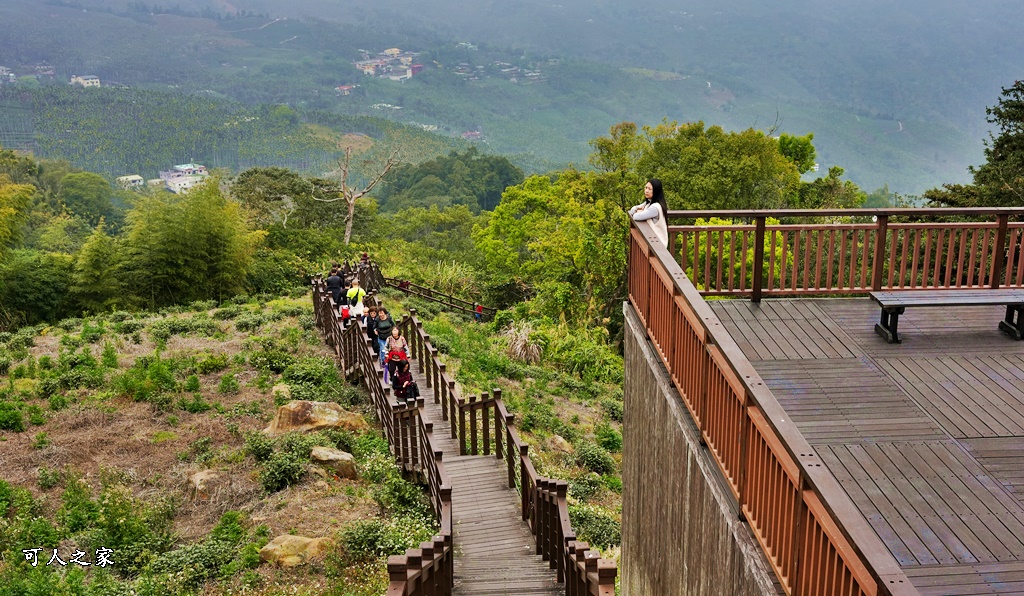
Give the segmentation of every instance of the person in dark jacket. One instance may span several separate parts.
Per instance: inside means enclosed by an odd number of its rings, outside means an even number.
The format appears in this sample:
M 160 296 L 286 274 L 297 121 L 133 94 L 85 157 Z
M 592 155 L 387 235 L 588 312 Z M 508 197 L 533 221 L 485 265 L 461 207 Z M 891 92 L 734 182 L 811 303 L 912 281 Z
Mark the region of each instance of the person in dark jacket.
M 395 327 L 395 323 L 393 319 L 384 307 L 379 307 L 376 322 L 376 333 L 379 345 L 379 353 L 381 360 L 381 365 L 384 367 L 386 355 L 386 343 L 391 334 L 391 330 Z
M 326 285 L 329 292 L 334 300 L 336 305 L 340 306 L 343 285 L 343 281 L 340 276 L 338 270 L 332 269 L 326 281 Z
M 397 369 L 392 379 L 394 394 L 399 403 L 407 403 L 414 402 L 419 392 L 410 370 L 410 364 L 408 360 L 403 360 L 398 364 Z

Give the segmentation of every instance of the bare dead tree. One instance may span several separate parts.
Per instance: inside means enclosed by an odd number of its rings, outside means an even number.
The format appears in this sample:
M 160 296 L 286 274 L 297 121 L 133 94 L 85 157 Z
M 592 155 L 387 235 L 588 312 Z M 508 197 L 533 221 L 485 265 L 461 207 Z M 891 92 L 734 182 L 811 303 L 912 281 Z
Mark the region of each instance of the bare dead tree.
M 344 200 L 346 204 L 346 222 L 344 242 L 347 246 L 350 241 L 353 225 L 355 204 L 357 200 L 370 192 L 398 162 L 398 149 L 394 150 L 389 156 L 380 172 L 361 190 L 349 185 L 348 180 L 352 152 L 351 147 L 346 147 L 344 157 L 339 162 L 339 167 L 337 173 L 341 191 L 341 195 L 333 198 L 315 198 L 315 200 L 329 203 Z

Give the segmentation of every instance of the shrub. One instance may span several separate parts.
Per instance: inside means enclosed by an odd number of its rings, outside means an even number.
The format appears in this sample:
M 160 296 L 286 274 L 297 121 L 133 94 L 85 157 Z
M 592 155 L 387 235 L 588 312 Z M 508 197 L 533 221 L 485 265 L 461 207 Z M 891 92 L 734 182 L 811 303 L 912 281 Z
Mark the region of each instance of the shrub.
M 224 370 L 228 365 L 228 355 L 225 353 L 218 353 L 214 354 L 207 354 L 197 360 L 195 367 L 197 372 L 203 375 Z
M 574 477 L 569 480 L 569 484 L 568 491 L 570 496 L 580 501 L 588 501 L 596 495 L 604 485 L 600 476 L 591 472 Z
M 275 309 L 276 312 L 285 317 L 298 317 L 308 312 L 310 309 L 304 306 L 296 305 L 287 305 L 282 307 Z
M 41 466 L 38 471 L 37 484 L 41 489 L 46 490 L 52 488 L 60 483 L 63 475 L 60 470 L 50 468 L 46 466 Z
M 115 324 L 114 328 L 119 334 L 130 335 L 140 332 L 144 329 L 145 325 L 144 321 L 134 320 L 127 320 Z
M 94 326 L 90 321 L 85 321 L 80 336 L 83 342 L 91 343 L 95 343 L 100 340 L 106 331 L 105 327 L 102 322 Z
M 576 461 L 581 466 L 600 475 L 613 472 L 615 471 L 615 460 L 605 449 L 589 441 L 580 441 L 575 445 Z
M 229 373 L 222 376 L 218 386 L 218 392 L 222 394 L 230 394 L 237 393 L 240 389 L 239 384 L 234 374 Z
M 0 375 L 7 375 L 10 369 L 12 362 L 10 358 L 6 356 L 0 356 Z
M 244 448 L 245 452 L 253 456 L 259 462 L 267 461 L 274 452 L 274 443 L 272 439 L 257 431 L 246 433 L 244 441 Z
M 101 357 L 101 362 L 104 367 L 109 368 L 118 368 L 118 357 L 117 352 L 113 345 L 109 342 L 105 342 Z
M 268 321 L 267 317 L 258 313 L 246 313 L 239 316 L 235 319 L 235 326 L 238 331 L 243 332 L 252 332 L 257 330 Z
M 374 519 L 357 521 L 344 528 L 341 533 L 340 542 L 348 559 L 352 561 L 363 561 L 402 553 L 409 547 L 417 546 L 421 542 L 430 540 L 434 531 L 432 522 L 425 516 L 403 516 L 389 521 Z
M 309 458 L 312 448 L 316 446 L 333 446 L 333 441 L 326 436 L 318 432 L 307 434 L 296 432 L 290 432 L 278 439 L 278 444 L 281 450 L 304 460 Z
M 181 409 L 191 413 L 201 413 L 210 410 L 213 406 L 204 400 L 202 394 L 198 393 L 194 393 L 193 399 L 189 400 L 182 398 L 178 400 L 178 407 Z
M 188 309 L 192 311 L 203 312 L 208 311 L 217 307 L 216 301 L 212 300 L 199 300 L 193 302 L 189 305 Z
M 50 444 L 50 441 L 46 432 L 38 432 L 34 437 L 31 444 L 33 448 L 39 450 L 44 448 Z
M 186 380 L 184 386 L 184 390 L 191 392 L 199 391 L 201 387 L 199 377 L 196 375 L 189 375 Z
M 46 420 L 44 412 L 38 404 L 32 404 L 27 406 L 26 410 L 28 415 L 30 424 L 37 426 L 45 424 Z
M 258 369 L 280 374 L 286 370 L 294 361 L 293 357 L 283 350 L 271 348 L 261 350 L 250 355 L 249 362 L 252 366 Z
M 233 319 L 245 312 L 239 305 L 230 305 L 217 310 L 212 314 L 213 318 L 219 320 L 228 320 Z
M 325 384 L 340 381 L 334 362 L 330 359 L 325 357 L 309 357 L 298 360 L 283 371 L 282 378 L 286 381 L 296 383 Z
M 132 318 L 132 313 L 125 311 L 114 311 L 108 315 L 107 319 L 114 323 L 119 323 L 123 322 Z
M 600 401 L 601 406 L 610 419 L 621 423 L 623 420 L 623 401 L 611 398 L 607 398 Z
M 67 408 L 69 402 L 67 397 L 58 393 L 49 395 L 49 408 L 53 411 L 59 411 Z
M 598 507 L 586 504 L 569 505 L 569 512 L 571 524 L 576 533 L 578 539 L 603 548 L 607 548 L 621 544 L 621 523 L 605 511 Z
M 14 404 L 10 402 L 0 402 L 0 429 L 16 432 L 23 432 L 25 429 L 24 418 L 20 409 Z
M 274 452 L 264 463 L 259 475 L 260 481 L 264 489 L 268 492 L 275 492 L 300 481 L 305 472 L 305 460 L 287 452 Z
M 57 323 L 57 327 L 65 331 L 70 332 L 76 330 L 82 323 L 82 319 L 78 318 L 66 318 Z
M 622 447 L 622 435 L 616 430 L 609 425 L 605 424 L 599 424 L 595 430 L 595 436 L 597 444 L 608 451 L 614 453 L 621 451 Z

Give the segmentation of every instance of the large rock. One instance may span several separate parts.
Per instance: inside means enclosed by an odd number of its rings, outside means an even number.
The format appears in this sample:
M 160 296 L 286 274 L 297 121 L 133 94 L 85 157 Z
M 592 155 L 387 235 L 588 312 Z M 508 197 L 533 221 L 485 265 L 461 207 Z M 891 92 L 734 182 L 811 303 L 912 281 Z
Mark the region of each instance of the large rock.
M 315 539 L 292 535 L 282 535 L 275 538 L 260 550 L 260 560 L 281 567 L 294 567 L 304 564 L 314 558 L 322 556 L 334 543 L 328 538 L 319 538 Z
M 287 401 L 291 399 L 290 385 L 282 383 L 272 387 L 271 393 L 276 399 L 280 395 L 283 401 Z
M 353 479 L 357 478 L 355 460 L 352 454 L 337 449 L 321 446 L 314 446 L 310 456 L 313 461 L 330 469 L 339 477 Z
M 553 452 L 565 454 L 573 454 L 575 450 L 571 443 L 561 436 L 556 434 L 549 438 L 547 447 Z
M 346 411 L 338 404 L 327 402 L 317 402 L 298 400 L 288 403 L 278 408 L 275 418 L 263 432 L 270 436 L 277 436 L 293 431 L 308 432 L 331 428 L 336 428 L 356 432 L 360 432 L 370 428 L 361 415 Z
M 212 469 L 207 469 L 192 474 L 189 478 L 189 485 L 190 491 L 194 499 L 199 500 L 210 500 L 216 495 L 222 492 L 230 490 L 232 482 L 230 477 Z

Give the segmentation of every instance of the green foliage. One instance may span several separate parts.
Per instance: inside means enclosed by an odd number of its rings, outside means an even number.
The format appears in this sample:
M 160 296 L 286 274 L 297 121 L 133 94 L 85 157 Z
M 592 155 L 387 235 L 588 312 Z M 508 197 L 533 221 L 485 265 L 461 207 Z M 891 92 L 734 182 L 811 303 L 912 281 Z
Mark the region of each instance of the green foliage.
M 4 401 L 0 403 L 0 429 L 16 432 L 23 432 L 25 429 L 24 417 L 20 409 L 12 402 Z
M 242 291 L 254 248 L 262 241 L 264 233 L 250 231 L 238 204 L 227 200 L 213 181 L 198 187 L 183 195 L 159 194 L 139 198 L 127 216 L 126 248 L 128 277 L 141 294 L 154 306 L 205 299 L 221 300 Z
M 23 184 L 12 184 L 10 177 L 5 174 L 0 174 L 0 264 L 2 264 L 8 248 L 21 237 L 22 227 L 28 217 L 28 209 L 34 190 L 31 185 Z M 0 149 L 0 155 L 14 155 Z
M 56 486 L 62 481 L 63 475 L 61 471 L 56 469 L 50 468 L 46 466 L 41 466 L 38 471 L 37 484 L 40 489 L 47 490 Z
M 319 432 L 307 434 L 296 432 L 290 432 L 279 438 L 277 442 L 281 451 L 287 453 L 303 460 L 307 460 L 310 456 L 311 450 L 316 446 L 334 446 L 334 442 L 325 435 Z
M 92 225 L 97 225 L 104 216 L 109 217 L 114 214 L 114 206 L 112 200 L 113 190 L 104 178 L 100 175 L 88 172 L 67 174 L 61 181 L 58 197 L 71 213 L 84 217 Z
M 194 393 L 191 400 L 183 398 L 179 399 L 178 406 L 181 409 L 191 413 L 201 413 L 210 410 L 213 406 L 205 401 L 201 393 Z
M 94 231 L 85 242 L 76 258 L 73 278 L 74 282 L 73 291 L 84 308 L 94 312 L 108 310 L 123 299 L 122 281 L 118 276 L 120 268 L 120 259 L 114 239 L 107 235 L 105 228 L 105 220 L 101 217 Z
M 218 386 L 218 392 L 222 394 L 230 394 L 237 393 L 240 389 L 239 384 L 234 374 L 229 373 L 222 376 Z
M 161 359 L 158 353 L 150 357 L 141 357 L 136 360 L 135 365 L 114 379 L 112 386 L 119 393 L 130 397 L 136 401 L 151 401 L 162 392 L 174 391 L 177 385 L 171 364 L 168 360 Z
M 236 318 L 245 311 L 238 305 L 229 305 L 215 311 L 212 315 L 213 318 L 217 320 L 228 320 Z
M 299 481 L 305 475 L 305 459 L 284 451 L 275 451 L 264 462 L 259 474 L 260 483 L 267 492 L 275 492 Z
M 197 359 L 195 367 L 198 374 L 204 375 L 223 370 L 228 367 L 228 355 L 225 353 L 208 353 Z
M 200 381 L 197 375 L 189 375 L 186 379 L 184 387 L 184 391 L 195 392 L 200 390 Z
M 265 348 L 261 350 L 253 353 L 249 356 L 249 363 L 253 366 L 261 370 L 268 371 L 278 374 L 283 372 L 294 362 L 294 358 L 288 353 L 280 349 L 274 348 Z
M 109 342 L 105 342 L 101 355 L 101 362 L 104 367 L 114 369 L 118 368 L 118 357 L 116 348 Z
M 616 467 L 615 460 L 608 451 L 594 443 L 587 441 L 581 441 L 575 444 L 575 450 L 576 460 L 579 465 L 599 475 L 614 472 Z
M 244 445 L 245 452 L 253 456 L 259 462 L 266 462 L 274 452 L 274 441 L 262 433 L 253 431 L 245 434 Z
M 572 477 L 569 481 L 568 493 L 574 499 L 585 502 L 597 495 L 604 486 L 601 476 L 591 472 Z
M 72 276 L 68 273 L 74 269 L 74 260 L 70 255 L 55 253 L 43 253 L 27 250 L 14 250 L 5 261 L 0 261 L 0 304 L 4 305 L 0 316 L 0 327 L 7 325 L 16 327 L 21 324 L 31 325 L 44 321 L 60 320 L 76 311 L 77 304 L 71 292 Z
M 289 382 L 296 383 L 323 384 L 337 383 L 340 379 L 335 364 L 331 359 L 324 357 L 305 357 L 290 365 L 283 371 L 282 379 Z
M 259 313 L 246 313 L 239 316 L 235 319 L 235 326 L 238 331 L 245 332 L 252 332 L 257 330 L 269 320 L 267 316 Z
M 623 420 L 623 401 L 620 399 L 607 398 L 600 401 L 600 405 L 610 419 L 621 423 Z
M 573 504 L 568 506 L 571 524 L 577 535 L 577 539 L 602 548 L 608 548 L 619 545 L 621 541 L 621 522 L 599 507 L 587 504 Z
M 348 559 L 354 561 L 362 561 L 403 553 L 407 548 L 416 547 L 422 542 L 432 539 L 435 526 L 428 516 L 405 515 L 388 520 L 374 519 L 357 521 L 345 527 L 340 536 L 340 542 Z
M 474 147 L 461 154 L 456 152 L 415 165 L 405 164 L 395 168 L 387 176 L 380 197 L 383 210 L 394 211 L 410 207 L 446 207 L 450 205 L 465 205 L 475 213 L 485 210 L 493 210 L 500 201 L 502 193 L 506 187 L 522 183 L 524 177 L 523 172 L 504 157 L 481 155 Z
M 595 439 L 598 445 L 609 452 L 616 453 L 622 451 L 622 437 L 621 433 L 610 426 L 606 424 L 599 424 L 595 429 Z

